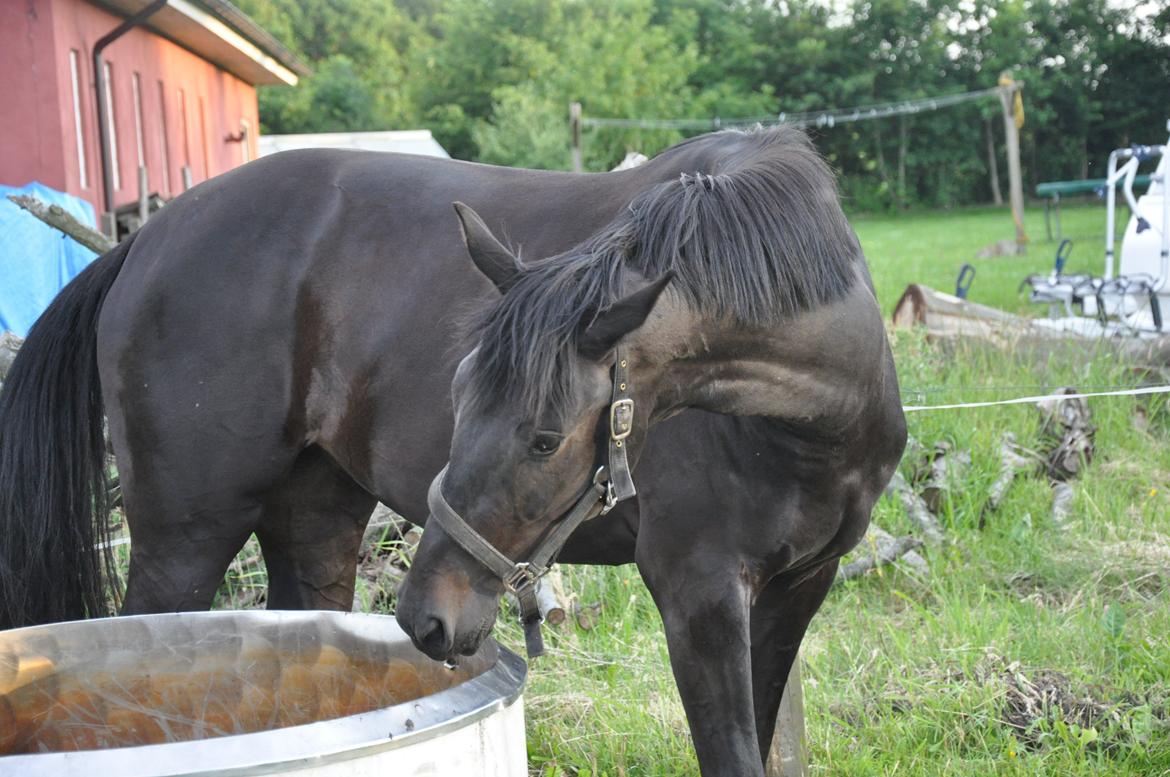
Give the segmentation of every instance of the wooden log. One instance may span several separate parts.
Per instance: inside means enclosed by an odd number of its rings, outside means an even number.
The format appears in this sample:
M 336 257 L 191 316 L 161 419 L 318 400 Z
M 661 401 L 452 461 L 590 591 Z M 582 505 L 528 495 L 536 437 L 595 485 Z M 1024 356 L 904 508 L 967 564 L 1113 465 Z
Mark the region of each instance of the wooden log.
M 49 205 L 35 196 L 10 194 L 7 198 L 43 222 L 69 236 L 82 245 L 99 254 L 103 254 L 115 246 L 115 242 L 99 232 L 82 223 L 58 205 Z
M 1058 482 L 1053 484 L 1053 498 L 1051 510 L 1051 518 L 1054 525 L 1059 529 L 1063 530 L 1067 528 L 1071 515 L 1071 506 L 1074 495 L 1073 487 L 1068 482 Z
M 1087 336 L 1074 331 L 1062 330 L 1041 324 L 1034 320 L 968 301 L 923 285 L 910 284 L 896 304 L 892 318 L 894 328 L 920 327 L 925 329 L 929 339 L 938 342 L 965 341 L 986 343 L 999 348 L 1013 349 L 1016 353 L 1027 354 L 1036 359 L 1045 359 L 1061 349 L 1074 349 L 1085 354 L 1086 360 L 1102 356 L 1120 358 L 1133 363 L 1160 366 L 1170 365 L 1170 334 L 1145 337 L 1117 337 Z
M 11 332 L 2 332 L 0 335 L 0 382 L 5 378 L 12 364 L 16 357 L 17 352 L 24 341 Z
M 1049 478 L 1055 481 L 1064 481 L 1076 477 L 1091 460 L 1095 449 L 1095 427 L 1091 421 L 1091 414 L 1086 400 L 1082 398 L 1044 400 L 1036 404 L 1044 419 L 1041 435 L 1050 442 L 1044 458 Z M 1076 388 L 1061 388 L 1053 394 L 1077 394 Z
M 953 489 L 961 486 L 963 475 L 971 463 L 970 454 L 965 451 L 956 451 L 951 443 L 944 440 L 936 443 L 930 457 L 927 477 L 920 487 L 920 496 L 932 514 L 938 515 L 946 497 Z
M 566 618 L 567 606 L 565 602 L 563 590 L 563 583 L 560 570 L 554 567 L 537 585 L 537 600 L 540 613 L 544 621 L 554 626 L 562 624 Z
M 794 661 L 784 690 L 766 763 L 765 777 L 805 777 L 809 775 L 800 660 L 799 654 Z
M 892 318 L 895 328 L 925 326 L 929 335 L 938 338 L 972 337 L 1006 345 L 1012 344 L 1013 339 L 1036 328 L 1028 319 L 951 295 L 919 284 L 910 284 L 896 303 Z M 1041 328 L 1036 334 L 1061 339 L 1063 334 Z
M 901 559 L 917 572 L 925 572 L 927 568 L 926 560 L 914 551 L 923 545 L 922 540 L 908 535 L 896 538 L 871 524 L 870 530 L 864 540 L 862 547 L 867 547 L 871 550 L 838 569 L 837 580 L 848 580 L 857 578 L 872 570 L 882 566 L 892 564 Z
M 898 498 L 906 511 L 908 516 L 915 524 L 923 535 L 928 543 L 935 544 L 941 544 L 945 538 L 940 524 L 935 516 L 931 513 L 926 504 L 914 491 L 899 471 L 895 473 L 887 489 L 887 493 Z
M 1036 459 L 1035 455 L 1030 456 L 1017 444 L 1015 435 L 1009 431 L 1003 434 L 999 451 L 1001 460 L 1000 470 L 996 480 L 989 489 L 988 499 L 982 508 L 979 523 L 980 528 L 985 527 L 987 515 L 998 509 L 1015 478 L 1019 473 L 1035 465 Z

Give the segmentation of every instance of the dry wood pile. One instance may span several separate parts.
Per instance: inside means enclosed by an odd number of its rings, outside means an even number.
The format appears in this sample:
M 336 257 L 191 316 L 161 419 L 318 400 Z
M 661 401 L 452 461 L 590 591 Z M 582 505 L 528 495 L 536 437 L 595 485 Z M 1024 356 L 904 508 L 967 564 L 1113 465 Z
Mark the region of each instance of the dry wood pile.
M 929 449 L 911 437 L 903 461 L 903 468 L 910 474 L 895 473 L 886 493 L 899 501 L 915 529 L 915 534 L 895 537 L 873 523 L 860 547 L 839 570 L 838 578 L 848 580 L 885 565 L 894 564 L 913 574 L 927 570 L 926 560 L 916 551 L 924 546 L 939 546 L 947 540 L 938 516 L 945 507 L 948 495 L 962 486 L 965 472 L 971 464 L 970 455 L 944 440 Z M 1065 528 L 1070 517 L 1075 492 L 1071 483 L 1092 459 L 1095 447 L 1095 430 L 1087 403 L 1083 398 L 1055 396 L 1037 403 L 1040 421 L 1037 450 L 1030 450 L 1020 445 L 1012 432 L 1004 432 L 999 449 L 1001 462 L 998 476 L 990 487 L 979 518 L 979 527 L 983 528 L 999 508 L 1016 477 L 1029 472 L 1047 479 L 1053 490 L 1051 517 L 1056 528 Z M 1061 388 L 1053 395 L 1072 395 L 1079 392 L 1071 388 Z

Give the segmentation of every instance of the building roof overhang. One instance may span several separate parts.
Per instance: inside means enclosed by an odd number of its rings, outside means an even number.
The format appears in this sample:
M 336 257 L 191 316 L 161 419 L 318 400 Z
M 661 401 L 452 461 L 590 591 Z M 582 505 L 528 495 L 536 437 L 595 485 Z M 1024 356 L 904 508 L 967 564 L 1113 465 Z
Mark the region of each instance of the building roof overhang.
M 309 68 L 275 38 L 226 0 L 167 0 L 166 5 L 147 19 L 144 26 L 254 85 L 280 84 L 295 85 L 300 77 L 311 74 Z M 149 5 L 151 0 L 94 0 L 97 4 L 128 18 Z

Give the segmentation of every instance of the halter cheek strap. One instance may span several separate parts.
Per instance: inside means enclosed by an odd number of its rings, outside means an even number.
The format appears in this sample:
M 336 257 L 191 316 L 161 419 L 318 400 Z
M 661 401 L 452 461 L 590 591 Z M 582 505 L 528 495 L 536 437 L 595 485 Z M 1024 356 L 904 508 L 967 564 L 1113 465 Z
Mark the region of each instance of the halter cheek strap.
M 495 574 L 518 599 L 529 659 L 541 656 L 544 650 L 540 629 L 542 618 L 536 596 L 536 584 L 549 568 L 571 534 L 583 522 L 608 512 L 617 502 L 636 495 L 627 457 L 628 444 L 634 421 L 634 404 L 629 373 L 629 360 L 623 347 L 616 350 L 612 399 L 608 415 L 607 465 L 600 466 L 582 495 L 566 515 L 553 524 L 527 561 L 513 562 L 471 527 L 448 503 L 441 492 L 447 466 L 433 479 L 428 492 L 428 505 L 432 519 L 464 550 Z
M 614 500 L 620 501 L 636 495 L 627 455 L 628 447 L 625 442 L 632 432 L 635 409 L 629 370 L 629 361 L 625 347 L 616 348 L 612 400 L 609 413 L 608 465 L 610 475 L 609 480 Z

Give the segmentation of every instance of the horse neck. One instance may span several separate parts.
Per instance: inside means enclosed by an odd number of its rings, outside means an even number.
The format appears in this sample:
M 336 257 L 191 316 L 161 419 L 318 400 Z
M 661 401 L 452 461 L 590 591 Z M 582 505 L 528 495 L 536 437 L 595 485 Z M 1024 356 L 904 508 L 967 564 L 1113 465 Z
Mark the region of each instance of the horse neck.
M 844 297 L 818 308 L 794 314 L 773 326 L 753 329 L 696 315 L 674 297 L 662 299 L 647 323 L 629 338 L 629 347 L 641 376 L 634 376 L 650 396 L 652 419 L 664 418 L 691 407 L 729 415 L 768 417 L 795 424 L 815 424 L 824 430 L 853 423 L 875 397 L 884 394 L 886 345 L 884 328 L 871 289 L 860 279 Z

